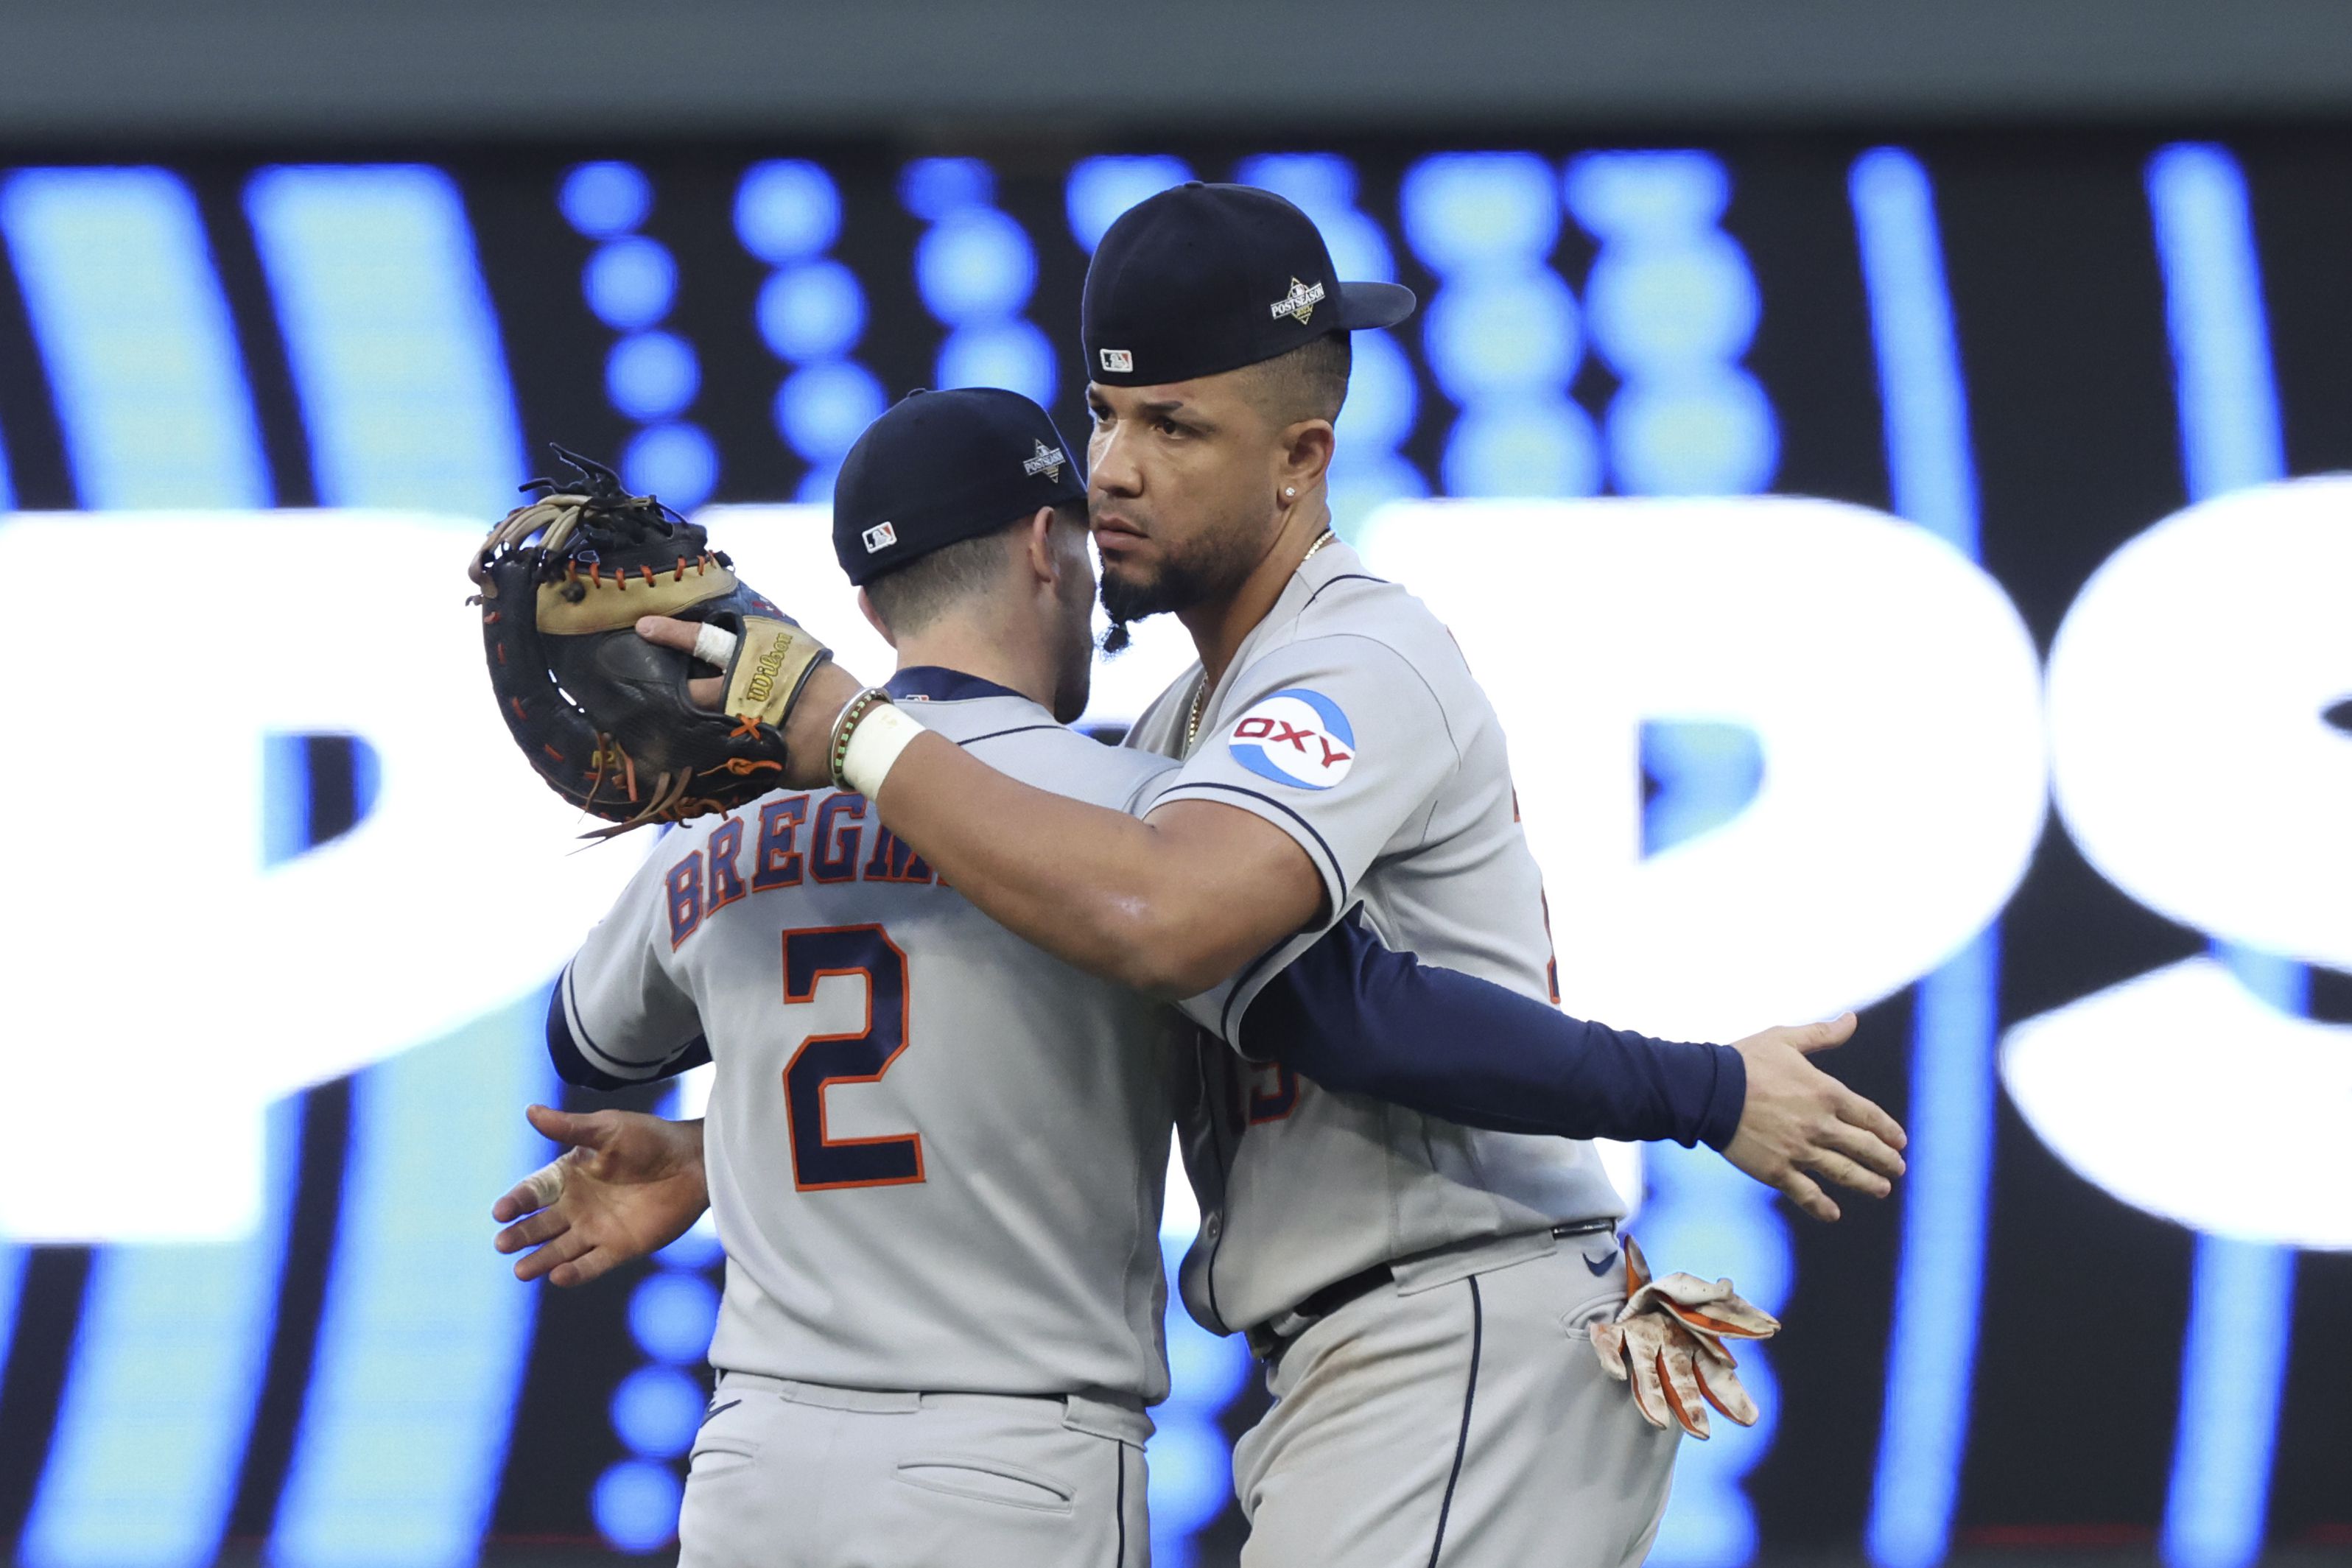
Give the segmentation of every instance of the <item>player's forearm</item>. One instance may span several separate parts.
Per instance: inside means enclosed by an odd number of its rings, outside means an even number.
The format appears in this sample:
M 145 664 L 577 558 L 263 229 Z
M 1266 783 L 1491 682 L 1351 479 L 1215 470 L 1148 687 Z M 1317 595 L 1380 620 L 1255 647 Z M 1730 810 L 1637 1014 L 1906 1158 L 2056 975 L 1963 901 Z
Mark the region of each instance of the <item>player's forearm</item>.
M 885 824 L 923 855 L 953 888 L 1003 925 L 1078 968 L 1151 994 L 1172 998 L 1207 989 L 1254 956 L 1273 940 L 1234 912 L 1251 902 L 1245 870 L 1185 842 L 1185 837 L 1116 810 L 1080 802 L 1014 781 L 946 740 L 928 735 L 910 744 L 891 768 L 874 802 Z
M 1504 1132 L 1726 1145 L 1737 1133 L 1745 1095 L 1746 1071 L 1739 1054 L 1728 1047 L 1660 1040 L 1570 1017 L 1552 1007 L 1471 976 L 1390 950 L 1352 918 L 1336 926 L 1256 997 L 1242 1021 L 1240 1044 L 1252 1054 L 1280 1061 L 1328 1089 L 1362 1093 L 1467 1125 Z

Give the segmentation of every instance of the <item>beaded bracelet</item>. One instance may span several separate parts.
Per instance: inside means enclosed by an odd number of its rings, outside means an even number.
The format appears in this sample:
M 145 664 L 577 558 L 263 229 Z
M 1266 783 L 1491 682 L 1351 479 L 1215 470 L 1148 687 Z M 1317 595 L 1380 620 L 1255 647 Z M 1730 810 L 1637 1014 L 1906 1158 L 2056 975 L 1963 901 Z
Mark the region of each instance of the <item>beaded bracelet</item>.
M 847 789 L 850 786 L 843 772 L 850 744 L 858 725 L 875 706 L 894 701 L 886 689 L 878 686 L 868 686 L 862 689 L 845 706 L 833 727 L 830 742 L 828 772 L 835 788 Z

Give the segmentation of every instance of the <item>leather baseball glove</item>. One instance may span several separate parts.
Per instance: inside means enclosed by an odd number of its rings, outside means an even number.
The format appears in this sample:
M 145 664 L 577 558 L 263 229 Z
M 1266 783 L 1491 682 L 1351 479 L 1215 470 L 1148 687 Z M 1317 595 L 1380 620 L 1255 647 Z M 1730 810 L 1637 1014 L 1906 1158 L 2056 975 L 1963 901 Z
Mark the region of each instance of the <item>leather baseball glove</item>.
M 733 810 L 782 785 L 786 757 L 781 725 L 802 685 L 829 650 L 735 576 L 729 557 L 709 548 L 705 531 L 648 497 L 630 497 L 609 468 L 555 447 L 580 482 L 530 481 L 540 498 L 514 510 L 491 531 L 471 564 L 492 685 L 509 731 L 533 768 L 559 795 L 613 825 L 589 836 L 605 837 L 644 825 Z M 704 660 L 646 642 L 634 627 L 646 614 L 698 621 L 709 627 Z M 687 683 L 697 672 L 725 674 L 724 700 L 715 713 L 690 701 Z

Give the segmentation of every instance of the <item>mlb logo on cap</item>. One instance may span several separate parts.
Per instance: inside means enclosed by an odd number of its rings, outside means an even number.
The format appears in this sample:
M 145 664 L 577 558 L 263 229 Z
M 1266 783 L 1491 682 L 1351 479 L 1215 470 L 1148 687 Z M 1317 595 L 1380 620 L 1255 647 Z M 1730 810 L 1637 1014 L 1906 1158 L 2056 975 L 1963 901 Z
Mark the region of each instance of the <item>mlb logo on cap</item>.
M 1339 706 L 1321 694 L 1304 688 L 1286 688 L 1255 702 L 1234 726 L 1228 744 L 1229 754 L 1246 769 L 1275 783 L 1316 789 L 1333 788 L 1350 772 L 1356 747 L 1351 727 Z
M 872 423 L 845 455 L 834 487 L 832 538 L 835 558 L 851 582 L 861 587 L 948 546 L 996 532 L 1046 507 L 1084 507 L 1085 478 L 1046 411 L 1018 392 L 986 386 L 910 393 Z
M 1118 374 L 1133 373 L 1133 356 L 1129 350 L 1106 348 L 1098 351 L 1102 368 L 1106 372 Z

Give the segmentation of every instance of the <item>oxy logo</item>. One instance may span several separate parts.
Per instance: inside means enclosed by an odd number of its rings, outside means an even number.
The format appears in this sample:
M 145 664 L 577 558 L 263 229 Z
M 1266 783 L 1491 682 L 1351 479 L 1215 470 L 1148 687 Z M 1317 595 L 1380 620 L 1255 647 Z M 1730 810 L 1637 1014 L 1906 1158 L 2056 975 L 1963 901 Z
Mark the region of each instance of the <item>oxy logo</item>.
M 1334 701 L 1310 689 L 1297 687 L 1281 690 L 1254 704 L 1234 725 L 1228 742 L 1229 754 L 1250 772 L 1276 783 L 1315 789 L 1331 789 L 1347 778 L 1355 759 L 1355 737 L 1347 716 Z
M 1551 907 L 1568 1010 L 1662 1034 L 1717 1038 L 1878 999 L 1941 966 L 2007 904 L 2041 836 L 2051 793 L 2084 856 L 2129 896 L 2216 939 L 2286 959 L 2352 969 L 2352 744 L 2323 716 L 2352 693 L 2339 585 L 2352 579 L 2352 480 L 2324 477 L 2241 492 L 2160 521 L 2121 549 L 2081 591 L 2042 672 L 2015 608 L 1980 569 L 1919 529 L 1868 509 L 1802 499 L 1408 504 L 1371 518 L 1361 549 L 1375 570 L 1405 581 L 1451 625 L 1506 723 L 1529 839 L 1553 883 L 1580 889 Z M 2340 1127 L 2352 1116 L 2352 1030 L 2283 1012 L 2221 960 L 2198 956 L 2016 1024 L 2001 1044 L 2001 1077 L 2027 1122 L 2079 1174 L 2136 1207 L 2210 1231 L 2319 1247 L 2352 1247 Z M 1654 720 L 1736 724 L 1757 737 L 1764 763 L 1756 798 L 1724 826 L 1645 858 L 1641 849 L 1640 727 Z

